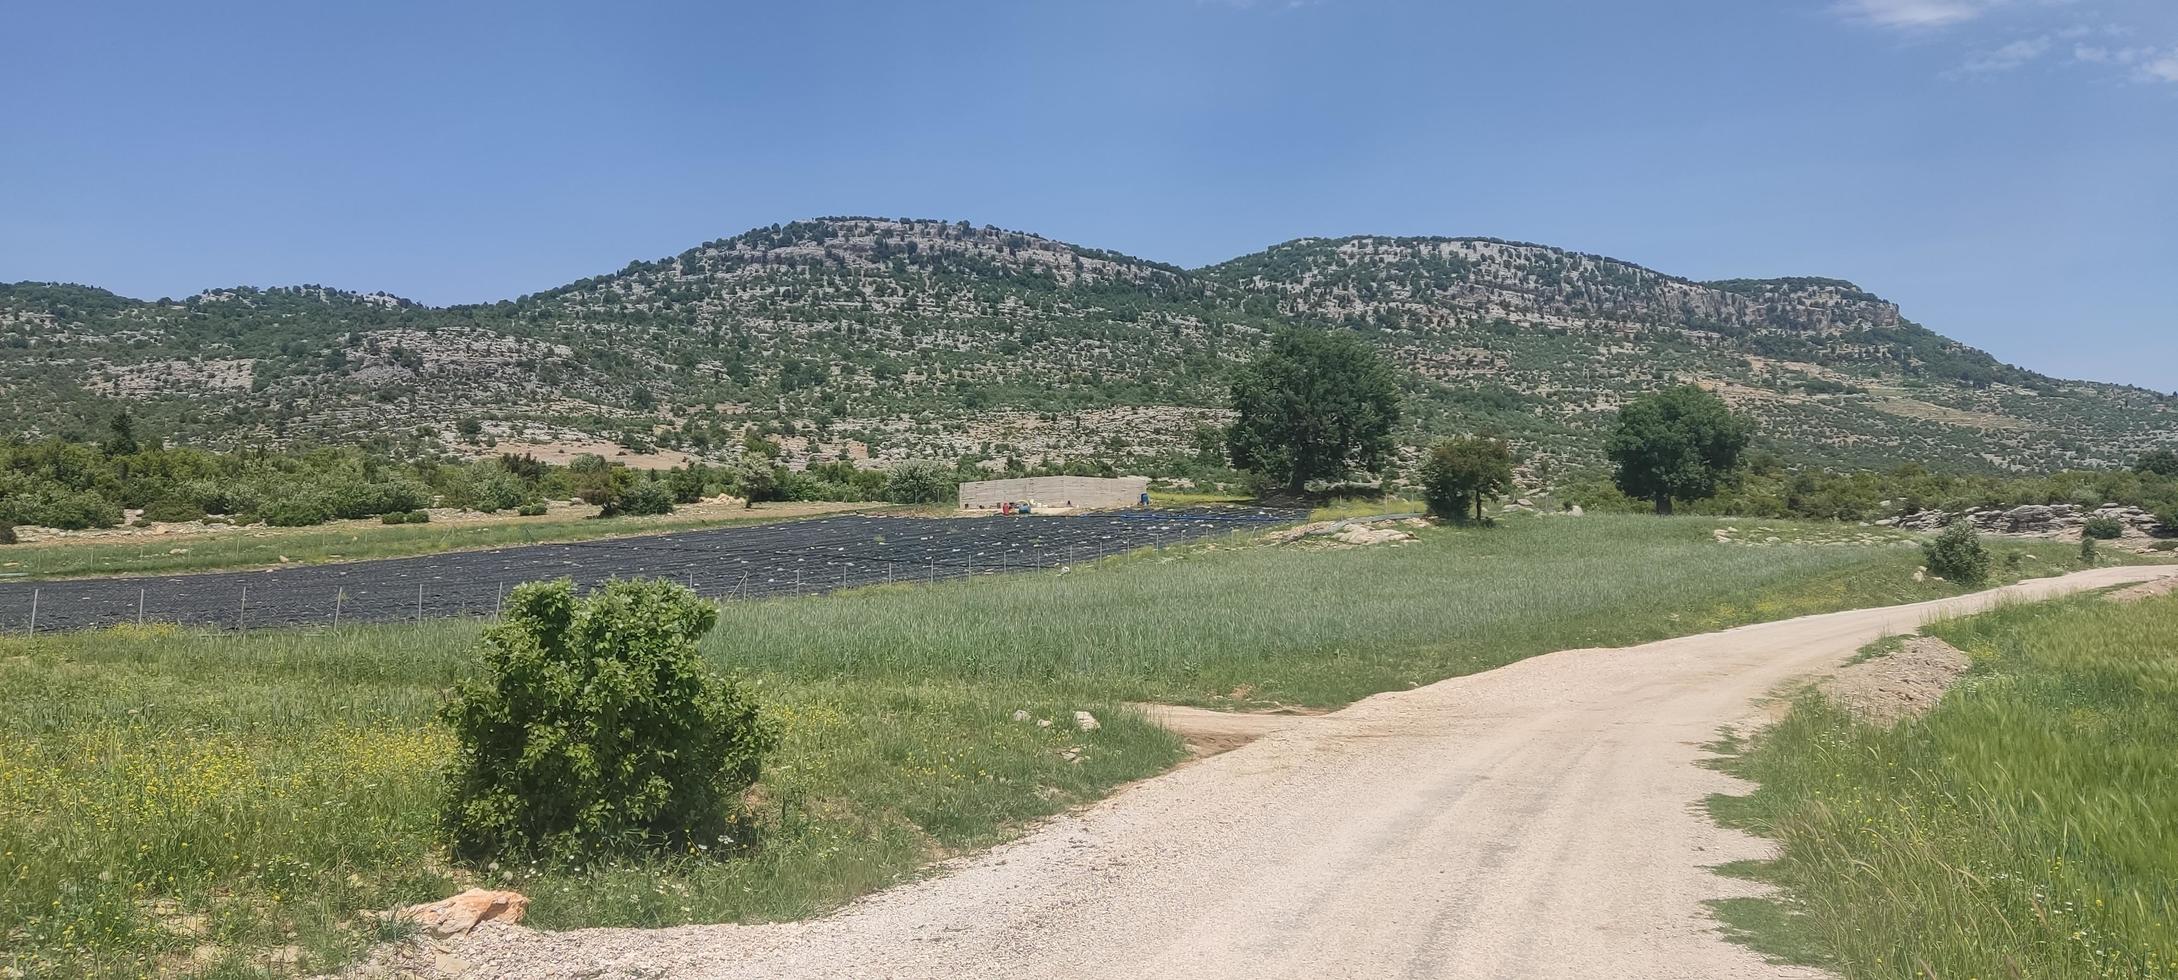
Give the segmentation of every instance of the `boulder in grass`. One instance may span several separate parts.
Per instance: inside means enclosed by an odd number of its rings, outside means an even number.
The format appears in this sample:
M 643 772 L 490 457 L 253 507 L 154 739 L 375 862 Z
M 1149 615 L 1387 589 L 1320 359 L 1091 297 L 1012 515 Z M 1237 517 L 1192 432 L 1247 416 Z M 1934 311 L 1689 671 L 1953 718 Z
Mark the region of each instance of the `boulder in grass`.
M 512 925 L 520 922 L 530 901 L 527 897 L 513 891 L 496 891 L 473 888 L 443 900 L 409 906 L 394 913 L 394 920 L 414 923 L 422 931 L 436 938 L 465 935 L 487 921 Z
M 1073 713 L 1076 729 L 1085 732 L 1093 732 L 1099 730 L 1101 725 L 1092 713 L 1084 710 L 1078 710 Z

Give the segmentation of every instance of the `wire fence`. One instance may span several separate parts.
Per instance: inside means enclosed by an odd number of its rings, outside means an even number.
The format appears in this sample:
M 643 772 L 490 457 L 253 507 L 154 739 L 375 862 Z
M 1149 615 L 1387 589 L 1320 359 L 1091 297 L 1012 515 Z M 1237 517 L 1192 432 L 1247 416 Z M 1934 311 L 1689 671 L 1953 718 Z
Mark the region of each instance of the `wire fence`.
M 569 578 L 584 590 L 613 579 L 663 579 L 679 583 L 707 598 L 728 602 L 810 595 L 879 584 L 947 581 L 975 576 L 1059 569 L 1132 551 L 1247 534 L 1301 517 L 1295 512 L 1257 509 L 1134 510 L 1077 516 L 969 519 L 848 516 L 747 527 L 241 572 L 0 583 L 0 633 L 31 634 L 133 623 L 170 623 L 238 630 L 497 615 L 510 589 L 525 582 Z

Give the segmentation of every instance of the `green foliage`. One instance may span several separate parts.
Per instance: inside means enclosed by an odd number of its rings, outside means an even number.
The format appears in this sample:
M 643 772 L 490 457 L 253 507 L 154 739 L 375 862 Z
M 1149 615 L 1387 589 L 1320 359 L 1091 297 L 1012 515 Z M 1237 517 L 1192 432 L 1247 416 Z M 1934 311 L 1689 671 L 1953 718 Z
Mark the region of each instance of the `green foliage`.
M 0 545 L 12 545 L 17 544 L 19 540 L 14 525 L 4 520 L 0 520 Z
M 2122 537 L 2125 525 L 2116 518 L 2107 516 L 2094 516 L 2085 520 L 2082 529 L 2083 537 L 2090 539 L 2113 540 Z
M 205 518 L 205 507 L 198 507 L 194 501 L 186 501 L 180 497 L 163 497 L 144 505 L 144 520 L 159 520 L 159 523 L 169 523 L 175 525 Z
M 1484 502 L 1510 491 L 1513 485 L 1513 457 L 1510 447 L 1501 441 L 1484 437 L 1466 437 L 1436 443 L 1421 468 L 1421 483 L 1431 512 L 1450 519 L 1465 520 L 1472 509 L 1474 519 L 1481 520 Z
M 2166 448 L 2159 448 L 2143 454 L 2134 466 L 2137 472 L 2168 477 L 2178 477 L 2178 451 Z
M 736 685 L 715 675 L 702 661 L 696 645 L 716 622 L 716 608 L 685 589 L 665 582 L 613 582 L 578 600 L 569 581 L 521 585 L 510 597 L 503 622 L 486 630 L 480 650 L 486 677 L 462 684 L 443 714 L 458 740 L 444 821 L 456 854 L 473 862 L 516 857 L 568 863 L 602 856 L 734 847 L 741 794 L 760 776 L 762 757 L 777 741 Z
M 1617 426 L 1607 440 L 1606 453 L 1616 466 L 1615 483 L 1629 497 L 1653 501 L 1657 514 L 1672 514 L 1675 501 L 1690 501 L 1713 497 L 1739 466 L 1739 459 L 1752 434 L 1751 423 L 1733 414 L 1720 398 L 1691 385 L 1672 388 L 1627 404 L 1620 410 Z
M 549 512 L 546 504 L 542 502 L 532 502 L 523 504 L 517 508 L 517 515 L 521 517 L 539 517 L 544 516 Z
M 407 511 L 403 518 L 403 522 L 410 525 L 430 523 L 430 516 L 427 511 L 420 509 Z
M 1266 351 L 1241 370 L 1231 384 L 1231 405 L 1237 416 L 1226 437 L 1234 467 L 1253 472 L 1283 491 L 1299 496 L 1311 482 L 1342 482 L 1358 472 L 1375 474 L 1394 447 L 1393 428 L 1401 417 L 1399 389 L 1388 365 L 1374 348 L 1349 332 L 1296 329 L 1277 334 Z
M 673 491 L 665 481 L 643 479 L 633 481 L 626 490 L 605 503 L 598 516 L 604 518 L 623 516 L 652 516 L 672 513 L 675 505 Z
M 745 504 L 752 505 L 759 502 L 770 502 L 786 499 L 781 469 L 771 464 L 769 457 L 751 454 L 743 456 L 733 470 L 733 484 L 735 492 L 744 498 Z
M 1925 563 L 1931 574 L 1969 588 L 1978 587 L 1987 581 L 1992 558 L 1981 542 L 1979 534 L 1971 523 L 1961 519 L 1923 546 Z
M 960 479 L 952 467 L 929 461 L 910 461 L 894 466 L 887 475 L 884 498 L 894 503 L 913 504 L 948 503 L 957 500 Z
M 1806 699 L 1730 766 L 1760 785 L 1751 797 L 1713 798 L 1712 808 L 1725 822 L 1777 838 L 1781 856 L 1753 870 L 1758 878 L 1786 888 L 1773 910 L 1784 914 L 1754 936 L 1767 949 L 1781 926 L 1806 939 L 1834 974 L 1850 977 L 2027 977 L 2056 980 L 2166 975 L 2178 956 L 2178 841 L 2166 814 L 2178 811 L 2178 699 L 2169 694 L 2178 672 L 2178 647 L 2157 639 L 2178 636 L 2178 602 L 2113 603 L 2084 599 L 2061 603 L 2007 606 L 1982 616 L 1939 623 L 1928 631 L 1972 653 L 1975 671 L 1924 718 L 1889 729 L 1868 725 L 1822 699 Z
M 380 516 L 381 523 L 385 525 L 399 525 L 408 523 L 408 515 L 404 512 L 400 513 L 387 513 Z
M 446 481 L 446 504 L 487 513 L 515 508 L 536 492 L 521 478 L 494 461 L 467 465 Z
M 675 504 L 689 504 L 698 502 L 708 494 L 711 481 L 711 472 L 703 463 L 691 463 L 685 466 L 673 468 L 665 477 Z
M 2098 561 L 2097 549 L 2097 539 L 2092 536 L 2083 535 L 2080 542 L 2079 555 L 2079 560 L 2082 565 L 2093 567 Z

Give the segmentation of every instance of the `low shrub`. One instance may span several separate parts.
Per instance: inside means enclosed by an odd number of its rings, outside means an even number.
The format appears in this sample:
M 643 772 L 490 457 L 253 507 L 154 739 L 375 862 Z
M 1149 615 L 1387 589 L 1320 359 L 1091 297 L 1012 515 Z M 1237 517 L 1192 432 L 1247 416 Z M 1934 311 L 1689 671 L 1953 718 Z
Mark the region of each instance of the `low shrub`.
M 1936 538 L 1923 546 L 1926 564 L 1932 574 L 1968 587 L 1977 587 L 1987 582 L 1991 559 L 1972 523 L 1961 521 L 1950 526 Z
M 0 545 L 12 545 L 18 543 L 18 537 L 14 525 L 0 521 Z
M 202 521 L 208 516 L 203 508 L 188 500 L 170 497 L 153 500 L 145 506 L 141 515 L 143 519 L 156 522 L 175 523 Z
M 2116 518 L 2107 516 L 2097 516 L 2086 519 L 2082 529 L 2083 537 L 2090 539 L 2113 540 L 2123 536 L 2124 524 Z
M 422 524 L 429 523 L 431 519 L 427 511 L 420 509 L 407 511 L 403 518 L 403 522 L 407 524 Z
M 261 516 L 268 525 L 279 527 L 293 527 L 310 526 L 324 523 L 333 517 L 332 509 L 327 502 L 314 496 L 275 500 L 266 505 Z
M 713 673 L 698 651 L 698 642 L 716 623 L 718 609 L 686 589 L 663 581 L 615 581 L 580 599 L 569 580 L 521 585 L 510 596 L 500 624 L 487 628 L 480 646 L 484 676 L 463 682 L 441 713 L 458 739 L 442 822 L 457 856 L 474 862 L 510 857 L 572 863 L 604 855 L 717 848 L 734 843 L 742 795 L 760 776 L 762 757 L 777 740 L 736 684 Z
M 381 523 L 385 525 L 398 525 L 407 523 L 407 513 L 388 513 L 380 516 Z
M 662 515 L 672 513 L 675 505 L 671 489 L 665 483 L 647 480 L 633 484 L 626 491 L 603 504 L 599 517 Z
M 541 502 L 532 502 L 520 506 L 517 510 L 517 515 L 521 517 L 536 517 L 545 516 L 548 511 L 547 505 Z

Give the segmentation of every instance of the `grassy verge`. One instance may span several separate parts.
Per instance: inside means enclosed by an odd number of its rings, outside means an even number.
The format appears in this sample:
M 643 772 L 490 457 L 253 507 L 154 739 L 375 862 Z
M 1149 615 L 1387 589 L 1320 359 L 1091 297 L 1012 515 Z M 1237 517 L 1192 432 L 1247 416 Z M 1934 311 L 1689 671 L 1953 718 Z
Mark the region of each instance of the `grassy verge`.
M 34 976 L 173 974 L 243 976 L 332 968 L 380 935 L 356 910 L 431 899 L 468 884 L 510 885 L 534 897 L 533 919 L 545 927 L 778 919 L 809 915 L 914 872 L 932 858 L 998 841 L 1031 821 L 1177 762 L 1181 746 L 1116 705 L 1123 700 L 1332 705 L 1565 647 L 1625 643 L 1802 613 L 1951 594 L 1946 584 L 1912 580 L 1919 552 L 1891 545 L 1756 546 L 1715 543 L 1712 522 L 1615 518 L 1518 518 L 1490 531 L 1430 530 L 1415 545 L 1354 550 L 1218 545 L 1141 552 L 1073 570 L 728 606 L 705 651 L 752 686 L 786 735 L 752 801 L 761 832 L 747 854 L 728 860 L 685 858 L 604 867 L 467 869 L 450 866 L 435 848 L 432 823 L 447 738 L 432 716 L 444 689 L 469 670 L 476 623 L 223 635 L 155 627 L 0 641 L 0 964 Z M 1104 728 L 1079 733 L 1067 721 L 1079 708 L 1096 712 Z M 1054 725 L 1011 721 L 1017 708 Z
M 399 557 L 530 544 L 570 542 L 620 536 L 767 523 L 818 516 L 804 505 L 774 506 L 761 504 L 746 512 L 592 518 L 553 517 L 393 526 L 360 521 L 315 528 L 253 528 L 111 540 L 82 540 L 18 545 L 0 549 L 0 574 L 39 578 L 129 574 L 165 574 L 286 564 Z
M 1930 629 L 1975 656 L 1974 670 L 1929 716 L 1888 730 L 1860 724 L 1813 695 L 1729 766 L 1761 785 L 1751 796 L 1711 801 L 1719 819 L 1780 840 L 1780 859 L 1729 869 L 1785 887 L 1779 899 L 1722 902 L 1719 914 L 1751 944 L 1777 958 L 1825 965 L 1849 977 L 2164 977 L 2178 975 L 2178 796 L 2178 598 L 2121 606 L 2083 599 L 2006 609 Z

